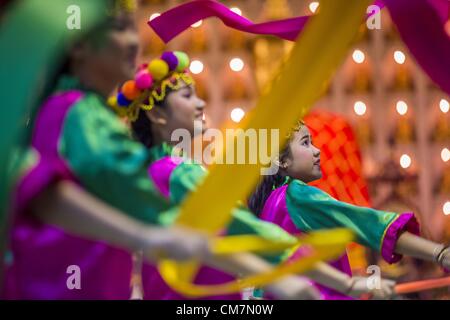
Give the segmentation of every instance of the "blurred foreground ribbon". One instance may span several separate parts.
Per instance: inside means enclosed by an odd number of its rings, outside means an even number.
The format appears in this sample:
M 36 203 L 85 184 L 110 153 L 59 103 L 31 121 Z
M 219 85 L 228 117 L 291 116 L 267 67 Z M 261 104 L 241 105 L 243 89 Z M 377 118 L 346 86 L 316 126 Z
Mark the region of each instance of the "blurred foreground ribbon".
M 357 33 L 369 1 L 353 0 L 345 0 L 345 9 L 341 9 L 343 1 L 325 0 L 322 3 L 321 13 L 310 20 L 288 59 L 279 74 L 261 97 L 256 107 L 250 114 L 245 129 L 278 129 L 282 144 L 296 120 L 304 116 L 315 101 L 320 97 L 333 73 L 344 57 Z M 231 165 L 213 165 L 208 176 L 199 187 L 196 192 L 189 195 L 182 205 L 181 214 L 175 223 L 214 235 L 220 232 L 230 221 L 232 211 L 237 201 L 246 197 L 256 184 L 260 174 L 261 164 L 235 164 Z M 175 289 L 188 296 L 196 296 L 200 293 L 195 290 L 196 286 L 190 283 L 198 269 L 197 262 L 181 263 L 162 261 L 159 265 L 160 272 L 165 281 Z M 279 276 L 293 271 L 283 266 L 279 266 L 273 271 Z M 235 147 L 235 137 L 226 141 L 224 151 Z M 208 290 L 201 289 L 201 294 L 219 293 L 212 285 Z M 315 251 L 315 256 L 321 259 L 322 252 L 318 246 Z M 330 252 L 334 246 L 337 240 L 330 237 Z M 251 284 L 248 278 L 240 281 Z M 273 276 L 263 280 L 273 281 Z M 227 187 L 227 192 L 223 192 L 223 187 Z M 307 271 L 306 268 L 295 271 Z M 279 112 L 281 105 L 284 112 Z M 311 263 L 307 266 L 312 267 L 315 263 Z M 239 177 L 238 184 L 235 177 Z

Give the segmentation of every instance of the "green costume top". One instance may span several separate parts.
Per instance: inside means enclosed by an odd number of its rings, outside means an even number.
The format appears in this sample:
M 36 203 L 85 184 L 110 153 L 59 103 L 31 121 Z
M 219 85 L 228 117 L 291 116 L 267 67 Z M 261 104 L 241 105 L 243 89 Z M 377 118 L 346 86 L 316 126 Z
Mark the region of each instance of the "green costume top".
M 103 98 L 93 92 L 81 87 L 76 78 L 64 77 L 60 80 L 55 95 L 40 109 L 33 138 L 40 141 L 34 146 L 41 155 L 49 152 L 63 162 L 63 174 L 57 170 L 53 173 L 57 177 L 74 177 L 86 190 L 107 203 L 144 222 L 160 225 L 171 225 L 179 213 L 178 206 L 188 193 L 194 190 L 196 185 L 202 180 L 207 172 L 202 166 L 178 161 L 168 177 L 170 181 L 170 198 L 165 197 L 149 174 L 151 164 L 163 159 L 174 159 L 168 156 L 173 150 L 165 144 L 148 150 L 140 143 L 132 140 L 129 129 L 106 104 Z M 234 218 L 228 229 L 228 234 L 257 234 L 272 239 L 284 239 L 294 241 L 294 238 L 276 225 L 259 220 L 245 208 L 237 208 L 233 213 Z M 55 151 L 49 151 L 47 145 L 56 140 Z
M 189 193 L 195 191 L 196 187 L 205 179 L 208 173 L 206 169 L 201 165 L 190 161 L 184 161 L 182 158 L 170 156 L 174 154 L 173 148 L 164 143 L 164 144 L 151 148 L 150 151 L 154 157 L 151 165 L 148 170 L 151 178 L 165 197 L 169 198 L 171 203 L 178 205 L 182 202 Z M 293 237 L 286 232 L 281 228 L 271 223 L 265 222 L 259 219 L 244 206 L 239 206 L 232 212 L 233 218 L 226 231 L 227 235 L 248 234 L 258 234 L 268 239 L 290 241 L 295 241 Z M 282 257 L 278 255 L 277 262 L 279 262 Z M 209 210 L 206 206 L 204 210 Z
M 289 179 L 285 185 L 274 190 L 265 203 L 261 218 L 279 225 L 290 232 L 308 232 L 323 229 L 342 227 L 352 230 L 355 234 L 359 243 L 382 253 L 385 260 L 391 263 L 397 261 L 401 257 L 394 252 L 397 240 L 403 231 L 407 230 L 415 233 L 419 233 L 417 221 L 412 213 L 400 214 L 352 205 L 335 199 L 325 192 L 315 187 L 310 186 L 299 180 Z

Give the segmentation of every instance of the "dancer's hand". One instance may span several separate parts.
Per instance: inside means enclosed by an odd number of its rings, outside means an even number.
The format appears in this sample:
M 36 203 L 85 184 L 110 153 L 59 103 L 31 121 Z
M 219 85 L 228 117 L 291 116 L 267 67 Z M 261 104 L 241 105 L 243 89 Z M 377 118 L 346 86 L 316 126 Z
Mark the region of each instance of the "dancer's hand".
M 443 252 L 442 256 L 441 261 L 440 263 L 442 267 L 448 270 L 450 270 L 450 248 L 448 248 Z
M 155 261 L 162 258 L 166 258 L 181 261 L 193 259 L 201 261 L 212 255 L 208 243 L 208 239 L 205 235 L 180 227 L 168 227 L 149 230 L 143 244 L 144 256 L 148 259 Z
M 276 298 L 280 300 L 319 300 L 321 296 L 318 290 L 307 281 L 301 278 L 294 276 L 287 276 L 271 284 L 266 286 L 266 290 L 272 294 Z
M 368 278 L 356 276 L 351 278 L 350 282 L 348 295 L 357 298 L 364 294 L 370 294 L 373 299 L 392 299 L 395 295 L 395 282 L 391 280 L 380 279 L 379 288 L 372 288 L 368 284 Z

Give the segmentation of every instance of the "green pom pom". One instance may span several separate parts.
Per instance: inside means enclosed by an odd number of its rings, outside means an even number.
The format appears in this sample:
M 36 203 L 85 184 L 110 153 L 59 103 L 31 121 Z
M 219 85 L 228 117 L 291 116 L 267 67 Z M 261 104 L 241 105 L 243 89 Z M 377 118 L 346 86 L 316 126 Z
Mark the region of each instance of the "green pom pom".
M 175 51 L 174 53 L 175 55 L 178 59 L 178 65 L 176 69 L 177 72 L 182 72 L 187 68 L 189 67 L 190 61 L 188 56 L 186 53 L 179 51 Z
M 148 67 L 148 70 L 152 76 L 152 77 L 158 81 L 161 80 L 168 75 L 169 71 L 169 67 L 167 63 L 163 60 L 161 59 L 155 59 L 150 62 L 150 63 Z

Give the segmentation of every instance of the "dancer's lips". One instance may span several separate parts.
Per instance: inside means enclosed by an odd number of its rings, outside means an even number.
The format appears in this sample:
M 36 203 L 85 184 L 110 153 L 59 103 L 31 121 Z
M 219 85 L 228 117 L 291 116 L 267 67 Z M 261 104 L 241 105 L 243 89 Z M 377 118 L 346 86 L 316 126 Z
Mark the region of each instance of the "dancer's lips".
M 314 162 L 314 166 L 315 165 L 320 167 L 320 160 L 318 160 Z

